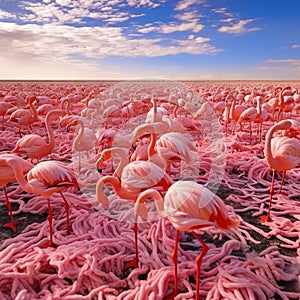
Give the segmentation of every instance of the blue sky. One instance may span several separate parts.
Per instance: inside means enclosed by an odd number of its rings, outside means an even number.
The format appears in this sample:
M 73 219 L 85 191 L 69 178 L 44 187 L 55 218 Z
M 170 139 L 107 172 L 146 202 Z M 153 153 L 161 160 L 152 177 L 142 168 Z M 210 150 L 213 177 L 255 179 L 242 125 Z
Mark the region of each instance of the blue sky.
M 0 0 L 0 79 L 48 79 L 125 80 L 130 79 L 205 80 L 300 80 L 300 0 L 173 0 L 51 0 L 26 1 Z

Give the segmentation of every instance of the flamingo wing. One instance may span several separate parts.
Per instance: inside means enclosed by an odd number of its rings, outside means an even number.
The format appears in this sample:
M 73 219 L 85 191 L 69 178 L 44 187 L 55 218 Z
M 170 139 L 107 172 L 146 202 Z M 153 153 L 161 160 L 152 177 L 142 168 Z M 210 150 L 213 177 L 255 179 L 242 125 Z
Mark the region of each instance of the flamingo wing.
M 27 175 L 27 179 L 31 186 L 33 191 L 42 195 L 47 195 L 51 194 L 50 188 L 56 189 L 57 191 L 67 186 L 74 186 L 79 188 L 75 174 L 66 166 L 62 163 L 54 161 L 45 161 L 40 163 L 30 170 Z
M 136 187 L 134 188 L 144 189 L 152 187 L 159 185 L 169 185 L 173 183 L 173 180 L 165 173 L 166 172 L 154 163 L 149 161 L 133 161 L 126 165 L 123 170 L 121 176 L 121 182 L 129 186 Z
M 271 141 L 271 150 L 273 154 L 274 158 L 275 158 L 280 161 L 282 161 L 282 164 L 288 169 L 294 168 L 296 166 L 300 164 L 300 142 L 297 138 L 293 138 L 287 137 L 283 136 L 285 137 L 274 137 Z
M 16 144 L 15 148 L 11 151 L 14 153 L 34 153 L 46 145 L 46 143 L 44 139 L 40 136 L 36 134 L 28 134 L 20 139 Z

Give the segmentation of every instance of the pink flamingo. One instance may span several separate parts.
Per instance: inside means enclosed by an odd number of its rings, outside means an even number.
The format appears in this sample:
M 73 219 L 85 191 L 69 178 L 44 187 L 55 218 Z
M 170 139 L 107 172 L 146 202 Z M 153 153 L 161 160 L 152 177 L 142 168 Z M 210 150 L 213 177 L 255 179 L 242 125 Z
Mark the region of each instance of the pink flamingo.
M 23 189 L 26 192 L 46 197 L 48 202 L 48 218 L 50 234 L 50 242 L 42 246 L 44 247 L 53 246 L 53 235 L 52 222 L 53 220 L 51 207 L 50 202 L 50 196 L 56 192 L 59 192 L 63 199 L 65 204 L 66 217 L 67 221 L 67 234 L 70 230 L 69 217 L 69 205 L 67 201 L 61 191 L 67 188 L 72 187 L 80 188 L 80 186 L 78 185 L 76 177 L 73 171 L 66 165 L 60 162 L 56 161 L 44 161 L 39 163 L 32 168 L 27 174 L 26 179 L 24 177 L 22 167 L 18 159 L 9 159 L 8 162 L 10 166 L 14 172 L 16 179 Z
M 33 160 L 39 161 L 42 157 L 46 156 L 52 152 L 55 146 L 55 139 L 53 131 L 51 127 L 50 123 L 53 117 L 62 116 L 66 113 L 62 110 L 53 110 L 48 113 L 45 119 L 46 128 L 48 135 L 48 144 L 44 138 L 36 134 L 29 134 L 24 136 L 19 140 L 17 142 L 15 147 L 12 151 L 12 153 L 24 154 Z
M 246 109 L 241 113 L 237 122 L 239 125 L 240 123 L 240 128 L 242 131 L 242 123 L 245 122 L 249 122 L 250 129 L 250 143 L 252 140 L 252 122 L 254 122 L 261 114 L 261 97 L 259 96 L 255 96 L 257 97 L 253 98 L 253 102 L 255 99 L 257 102 L 257 107 L 250 107 Z
M 267 132 L 266 137 L 264 152 L 266 161 L 269 167 L 273 170 L 272 181 L 270 191 L 270 199 L 268 211 L 267 216 L 261 216 L 260 220 L 271 222 L 272 220 L 270 216 L 273 194 L 274 196 L 274 183 L 275 171 L 283 171 L 282 182 L 281 181 L 280 193 L 284 180 L 286 171 L 292 169 L 300 164 L 300 142 L 298 138 L 294 137 L 285 136 L 281 136 L 273 137 L 273 134 L 278 130 L 290 130 L 295 121 L 287 119 L 288 120 L 283 120 L 272 126 Z
M 3 153 L 4 154 L 0 154 L 0 186 L 3 186 L 3 189 L 6 200 L 6 205 L 8 209 L 9 214 L 11 221 L 10 223 L 4 225 L 4 227 L 8 227 L 11 228 L 15 233 L 16 231 L 16 222 L 15 222 L 13 217 L 12 210 L 7 193 L 7 191 L 6 187 L 8 183 L 16 181 L 15 173 L 9 163 L 9 161 L 13 160 L 17 160 L 18 162 L 21 166 L 21 171 L 23 176 L 31 169 L 35 166 L 28 161 L 21 158 L 13 154 Z
M 237 100 L 235 96 L 232 95 L 234 94 L 229 93 L 226 98 L 226 102 L 229 102 L 229 100 L 233 100 L 230 108 L 229 115 L 229 122 L 232 120 L 236 122 L 237 123 L 239 119 L 242 112 L 247 109 L 247 106 L 244 104 L 236 104 Z M 235 128 L 235 124 L 232 131 L 233 131 L 234 134 Z
M 284 95 L 288 95 L 291 91 L 291 87 L 290 86 L 286 86 L 280 91 L 279 96 L 279 100 L 278 105 L 279 109 L 277 118 L 278 118 L 279 121 L 281 117 L 283 112 L 285 111 L 286 106 L 290 105 L 292 101 L 292 105 L 294 103 L 293 98 L 292 96 L 290 100 L 291 101 L 285 101 L 285 99 Z
M 37 97 L 33 95 L 27 97 L 27 102 L 29 105 L 30 109 L 24 109 L 22 108 L 18 109 L 11 114 L 9 119 L 8 122 L 15 122 L 19 123 L 19 134 L 21 137 L 21 127 L 22 125 L 27 127 L 30 133 L 32 130 L 30 125 L 38 120 L 38 114 L 33 102 L 37 100 Z
M 72 121 L 72 122 L 67 125 L 67 131 L 69 131 L 71 127 L 79 125 L 79 129 L 76 137 L 73 144 L 74 150 L 79 152 L 79 157 L 78 161 L 79 167 L 79 173 L 81 169 L 81 153 L 85 150 L 88 154 L 90 150 L 95 150 L 96 140 L 96 136 L 94 132 L 91 128 L 86 127 L 81 119 L 76 119 Z
M 178 132 L 170 132 L 163 134 L 157 139 L 157 134 L 156 127 L 150 124 L 145 126 L 137 127 L 132 134 L 130 141 L 131 145 L 135 145 L 137 139 L 143 136 L 148 133 L 152 134 L 150 142 L 148 149 L 148 160 L 154 162 L 164 169 L 165 167 L 170 166 L 172 162 L 184 160 L 187 164 L 196 163 L 197 154 L 197 149 L 194 143 L 188 136 Z
M 4 130 L 5 116 L 8 110 L 12 108 L 14 106 L 11 103 L 2 101 L 0 103 L 0 116 L 2 116 L 2 131 Z
M 260 143 L 262 139 L 262 134 L 263 124 L 264 122 L 270 120 L 271 118 L 271 117 L 267 109 L 266 108 L 268 104 L 266 103 L 265 103 L 262 105 L 259 104 L 258 111 L 258 113 L 254 121 L 254 123 L 257 123 L 257 133 L 259 141 Z
M 103 129 L 105 130 L 98 131 L 96 134 L 97 142 L 97 146 L 102 146 L 102 149 L 106 148 L 110 148 L 114 146 L 125 148 L 129 149 L 131 146 L 129 140 L 126 136 L 122 135 L 118 135 L 116 130 L 112 129 Z
M 229 229 L 238 226 L 239 221 L 229 218 L 226 207 L 222 200 L 205 187 L 193 181 L 177 181 L 170 187 L 164 197 L 155 189 L 150 189 L 146 190 L 139 195 L 135 204 L 135 214 L 147 220 L 147 209 L 144 203 L 147 198 L 152 198 L 155 202 L 158 213 L 163 217 L 168 219 L 172 223 L 176 230 L 174 250 L 171 256 L 174 262 L 174 296 L 178 294 L 177 275 L 177 267 L 178 231 L 190 231 L 193 236 L 201 243 L 202 247 L 201 253 L 196 260 L 197 267 L 196 282 L 196 300 L 199 300 L 200 272 L 202 259 L 208 250 L 207 246 L 199 236 L 193 231 L 211 226 L 217 226 L 222 229 Z
M 160 190 L 161 192 L 165 192 L 173 182 L 172 178 L 162 169 L 154 163 L 147 161 L 135 161 L 128 163 L 128 157 L 126 151 L 122 148 L 115 147 L 103 150 L 95 166 L 100 174 L 102 171 L 102 166 L 104 161 L 112 157 L 113 154 L 117 154 L 120 158 L 120 162 L 113 175 L 111 176 L 105 176 L 99 179 L 96 186 L 96 196 L 99 203 L 107 210 L 109 206 L 108 196 L 103 191 L 104 186 L 108 184 L 112 186 L 115 193 L 121 198 L 127 200 L 135 201 L 140 193 L 146 189 L 153 188 Z M 133 225 L 133 229 L 135 238 L 135 258 L 127 263 L 126 262 L 125 269 L 131 267 L 138 267 L 138 257 L 137 234 L 138 230 L 136 220 Z

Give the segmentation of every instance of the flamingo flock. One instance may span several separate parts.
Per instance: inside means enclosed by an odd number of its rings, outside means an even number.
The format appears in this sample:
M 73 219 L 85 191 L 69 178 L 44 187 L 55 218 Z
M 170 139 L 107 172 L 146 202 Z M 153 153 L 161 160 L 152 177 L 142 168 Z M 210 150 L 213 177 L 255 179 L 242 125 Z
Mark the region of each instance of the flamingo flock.
M 193 299 L 300 299 L 300 206 L 299 202 L 300 128 L 299 105 L 300 87 L 298 82 L 226 82 L 16 82 L 0 82 L 0 114 L 2 118 L 2 129 L 0 137 L 0 184 L 2 188 L 0 210 L 0 299 Z M 48 216 L 39 223 L 22 218 L 26 214 Z

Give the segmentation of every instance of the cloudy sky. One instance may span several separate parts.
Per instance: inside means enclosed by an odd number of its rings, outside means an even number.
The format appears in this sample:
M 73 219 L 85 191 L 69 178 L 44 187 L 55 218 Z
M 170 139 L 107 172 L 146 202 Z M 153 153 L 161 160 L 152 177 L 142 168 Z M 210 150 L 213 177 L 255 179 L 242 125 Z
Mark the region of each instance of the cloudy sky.
M 300 80 L 300 0 L 135 0 L 49 0 L 27 1 L 0 0 L 0 79 L 99 79 L 106 80 L 145 79 L 230 80 L 239 79 L 274 80 Z

